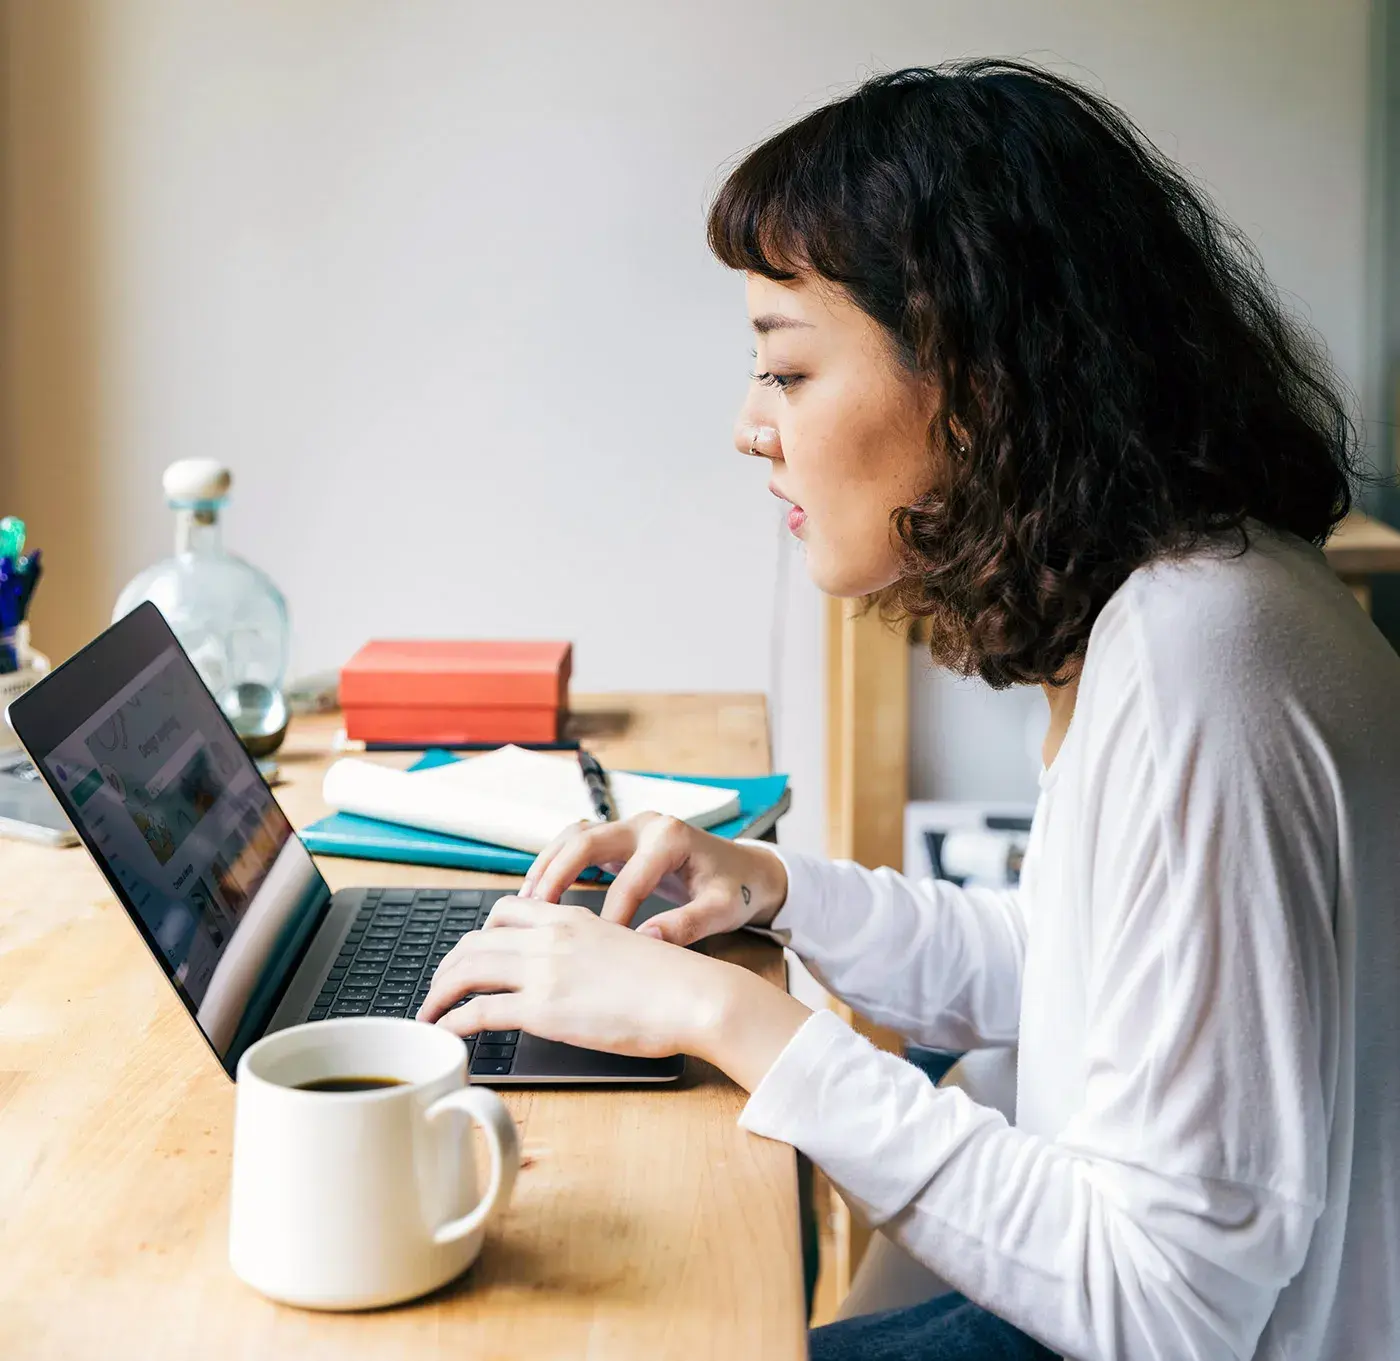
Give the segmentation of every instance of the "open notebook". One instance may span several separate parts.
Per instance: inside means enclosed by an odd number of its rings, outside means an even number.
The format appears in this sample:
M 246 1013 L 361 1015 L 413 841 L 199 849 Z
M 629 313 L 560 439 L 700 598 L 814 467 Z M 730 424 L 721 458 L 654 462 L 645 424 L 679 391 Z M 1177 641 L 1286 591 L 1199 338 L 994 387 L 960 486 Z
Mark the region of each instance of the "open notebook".
M 369 761 L 346 758 L 334 763 L 325 777 L 323 792 L 327 804 L 342 813 L 502 846 L 534 855 L 571 823 L 593 820 L 592 802 L 576 761 L 506 746 L 488 754 L 410 771 L 395 770 Z M 610 771 L 609 782 L 619 820 L 647 810 L 673 816 L 704 830 L 730 820 L 740 813 L 740 796 L 734 789 Z
M 313 854 L 519 875 L 526 873 L 535 858 L 534 854 L 471 838 L 430 831 L 338 811 L 298 830 L 304 843 Z M 747 777 L 652 775 L 655 779 L 682 784 L 700 784 L 729 789 L 739 797 L 738 815 L 706 829 L 712 834 L 730 839 L 767 835 L 790 806 L 791 795 L 786 774 Z M 437 749 L 426 751 L 412 769 L 425 770 L 453 763 L 461 759 L 448 751 Z M 607 878 L 598 869 L 584 870 L 580 879 Z

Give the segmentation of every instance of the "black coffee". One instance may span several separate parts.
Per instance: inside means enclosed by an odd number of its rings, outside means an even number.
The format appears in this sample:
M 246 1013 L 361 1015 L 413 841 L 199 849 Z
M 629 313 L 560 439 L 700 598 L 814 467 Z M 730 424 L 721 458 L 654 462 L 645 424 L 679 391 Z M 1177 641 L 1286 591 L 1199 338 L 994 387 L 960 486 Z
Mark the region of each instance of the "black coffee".
M 296 1084 L 296 1090 L 331 1093 L 353 1093 L 381 1089 L 405 1084 L 404 1080 L 394 1077 L 365 1075 L 357 1076 L 329 1077 Z

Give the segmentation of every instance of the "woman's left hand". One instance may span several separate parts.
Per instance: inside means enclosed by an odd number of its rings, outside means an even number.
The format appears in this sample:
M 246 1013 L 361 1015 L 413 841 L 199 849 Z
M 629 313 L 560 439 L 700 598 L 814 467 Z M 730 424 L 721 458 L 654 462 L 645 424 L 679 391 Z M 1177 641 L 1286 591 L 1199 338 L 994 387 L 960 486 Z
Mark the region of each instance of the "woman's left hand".
M 508 897 L 497 901 L 484 928 L 466 934 L 439 966 L 418 1019 L 440 1022 L 458 1034 L 519 1029 L 546 1038 L 621 1054 L 650 1057 L 703 1052 L 725 1008 L 727 990 L 734 986 L 734 966 L 600 919 L 584 907 Z M 467 994 L 477 994 L 462 1007 L 450 1011 Z

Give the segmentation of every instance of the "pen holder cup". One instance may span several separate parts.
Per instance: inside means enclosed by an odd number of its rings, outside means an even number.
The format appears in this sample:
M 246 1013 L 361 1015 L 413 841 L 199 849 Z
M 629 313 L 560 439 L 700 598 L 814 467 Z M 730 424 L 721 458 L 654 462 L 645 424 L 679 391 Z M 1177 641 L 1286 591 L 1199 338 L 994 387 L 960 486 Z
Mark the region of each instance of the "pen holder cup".
M 0 671 L 0 752 L 11 750 L 21 745 L 4 717 L 8 705 L 39 681 L 50 669 L 49 659 L 28 646 L 28 624 L 20 624 L 17 628 L 0 632 L 0 667 L 9 666 L 13 661 L 18 661 L 18 669 Z

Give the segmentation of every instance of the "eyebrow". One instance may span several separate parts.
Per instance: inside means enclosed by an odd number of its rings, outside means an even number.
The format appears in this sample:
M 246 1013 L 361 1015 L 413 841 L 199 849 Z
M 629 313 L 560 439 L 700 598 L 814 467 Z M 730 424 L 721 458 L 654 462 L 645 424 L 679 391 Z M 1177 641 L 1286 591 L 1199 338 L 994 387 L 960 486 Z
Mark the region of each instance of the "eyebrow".
M 765 335 L 775 331 L 790 329 L 811 329 L 813 324 L 781 314 L 764 314 L 753 319 L 751 324 L 754 330 L 761 335 Z

